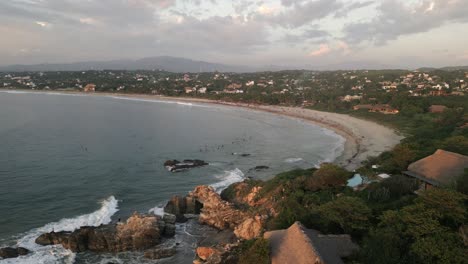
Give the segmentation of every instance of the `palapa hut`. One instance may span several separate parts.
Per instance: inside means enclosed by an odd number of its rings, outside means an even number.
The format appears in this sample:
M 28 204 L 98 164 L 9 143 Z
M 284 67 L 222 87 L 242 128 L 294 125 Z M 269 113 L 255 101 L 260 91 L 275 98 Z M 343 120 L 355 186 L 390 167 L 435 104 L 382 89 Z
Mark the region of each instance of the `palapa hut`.
M 468 157 L 460 154 L 438 149 L 434 154 L 413 163 L 408 166 L 408 171 L 404 171 L 403 174 L 420 180 L 424 185 L 424 189 L 428 189 L 432 186 L 444 186 L 452 184 L 459 176 L 463 175 L 465 169 L 468 168 Z
M 321 235 L 318 231 L 306 228 L 299 222 L 295 222 L 289 229 L 266 232 L 264 235 L 265 239 L 268 239 L 270 243 L 272 264 L 340 264 L 344 263 L 341 258 L 349 256 L 355 251 L 359 249 L 357 245 L 353 243 L 349 235 Z

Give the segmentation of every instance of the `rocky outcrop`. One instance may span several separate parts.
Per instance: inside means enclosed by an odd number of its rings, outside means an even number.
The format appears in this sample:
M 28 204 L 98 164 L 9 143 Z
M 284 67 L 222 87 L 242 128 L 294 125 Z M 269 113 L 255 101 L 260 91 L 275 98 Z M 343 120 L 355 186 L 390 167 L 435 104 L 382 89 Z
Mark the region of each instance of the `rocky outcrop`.
M 1 248 L 0 251 L 0 259 L 15 258 L 23 255 L 27 255 L 30 251 L 28 249 L 21 247 L 14 248 L 12 247 L 8 247 L 4 248 Z
M 188 219 L 183 214 L 199 214 L 203 205 L 194 198 L 190 197 L 173 196 L 164 208 L 165 212 L 176 216 L 176 222 L 184 222 Z
M 178 172 L 186 170 L 192 168 L 200 167 L 202 166 L 209 165 L 208 163 L 202 160 L 196 160 L 198 159 L 192 160 L 188 159 L 181 162 L 177 160 L 167 160 L 164 164 L 164 165 L 168 171 L 173 172 Z
M 166 248 L 160 247 L 155 247 L 157 248 L 150 249 L 145 251 L 144 254 L 145 258 L 152 259 L 159 259 L 171 257 L 175 255 L 176 253 L 177 252 L 175 247 Z
M 255 171 L 259 171 L 269 169 L 269 167 L 264 165 L 259 165 L 261 166 L 257 166 L 253 168 L 249 169 L 249 172 Z
M 53 232 L 43 234 L 36 239 L 36 243 L 42 245 L 53 245 L 60 244 L 65 248 L 75 252 L 91 251 L 96 252 L 112 252 L 135 251 L 139 251 L 151 248 L 158 245 L 162 236 L 173 236 L 175 232 L 175 217 L 168 216 L 164 218 L 153 215 L 141 215 L 136 213 L 124 223 L 106 225 L 102 225 L 98 227 L 83 227 L 72 232 Z
M 238 209 L 231 203 L 222 199 L 220 195 L 210 186 L 198 186 L 186 197 L 174 196 L 165 207 L 165 212 L 171 213 L 176 215 L 178 220 L 183 218 L 183 214 L 192 213 L 199 214 L 199 222 L 216 228 L 222 230 L 231 229 L 229 230 L 234 230 L 238 238 L 245 239 L 251 239 L 260 236 L 263 229 L 263 222 L 262 217 L 255 217 L 244 211 Z
M 215 227 L 221 230 L 228 229 L 228 228 L 233 229 L 243 222 L 243 220 L 249 216 L 244 212 L 234 208 L 234 206 L 230 203 L 221 199 L 220 195 L 210 186 L 198 186 L 191 192 L 190 192 L 189 196 L 194 198 L 203 205 L 199 217 L 199 223 L 206 224 Z
M 200 241 L 199 246 L 196 250 L 197 259 L 193 263 L 208 263 L 212 264 L 237 263 L 237 255 L 232 252 L 238 245 L 237 239 L 231 230 L 224 230 L 210 236 Z
M 262 235 L 263 229 L 263 224 L 262 217 L 258 215 L 257 216 L 245 219 L 242 223 L 235 227 L 234 232 L 235 235 L 240 238 L 246 239 L 250 239 L 258 237 Z

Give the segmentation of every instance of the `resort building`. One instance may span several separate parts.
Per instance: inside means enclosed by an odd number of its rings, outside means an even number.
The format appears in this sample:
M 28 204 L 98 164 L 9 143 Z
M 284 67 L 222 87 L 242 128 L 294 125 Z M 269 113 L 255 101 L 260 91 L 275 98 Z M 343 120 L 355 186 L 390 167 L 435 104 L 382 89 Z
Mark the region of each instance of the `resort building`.
M 339 264 L 344 263 L 341 258 L 347 257 L 360 248 L 351 240 L 350 235 L 321 235 L 318 231 L 306 228 L 299 222 L 295 222 L 292 226 L 284 230 L 269 231 L 264 234 L 264 238 L 269 240 L 271 251 L 271 264 L 278 264 L 291 263 L 298 264 Z
M 446 106 L 442 105 L 431 105 L 429 108 L 429 112 L 432 113 L 440 113 L 444 112 L 447 108 Z
M 464 170 L 468 168 L 468 156 L 439 149 L 434 154 L 413 163 L 408 166 L 408 170 L 403 172 L 404 175 L 418 179 L 422 185 L 422 189 L 427 189 L 433 186 L 446 186 L 454 183 L 455 180 L 464 173 Z
M 375 105 L 368 104 L 364 105 L 357 105 L 352 108 L 355 110 L 360 110 L 364 109 L 365 110 L 369 110 L 369 112 L 377 112 L 385 114 L 398 114 L 399 112 L 400 111 L 396 109 L 387 104 L 377 104 Z
M 94 84 L 87 84 L 84 88 L 84 92 L 95 92 L 96 85 Z

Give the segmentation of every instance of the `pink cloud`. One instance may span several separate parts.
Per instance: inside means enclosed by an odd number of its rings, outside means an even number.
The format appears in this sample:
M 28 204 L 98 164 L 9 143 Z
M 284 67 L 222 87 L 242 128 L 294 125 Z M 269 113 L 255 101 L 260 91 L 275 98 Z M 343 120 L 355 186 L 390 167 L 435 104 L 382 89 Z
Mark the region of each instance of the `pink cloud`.
M 331 48 L 326 44 L 321 44 L 319 48 L 319 49 L 313 51 L 309 53 L 309 56 L 315 57 L 322 56 L 331 52 Z
M 338 50 L 342 51 L 343 56 L 344 55 L 347 55 L 351 53 L 351 50 L 349 46 L 346 42 L 342 41 L 337 42 Z

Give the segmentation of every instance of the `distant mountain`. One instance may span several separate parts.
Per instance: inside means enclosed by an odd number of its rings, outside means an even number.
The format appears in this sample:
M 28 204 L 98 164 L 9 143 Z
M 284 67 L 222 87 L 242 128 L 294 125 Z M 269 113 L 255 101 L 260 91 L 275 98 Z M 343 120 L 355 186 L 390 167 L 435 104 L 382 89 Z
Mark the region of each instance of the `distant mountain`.
M 423 71 L 433 71 L 437 70 L 450 71 L 464 70 L 468 70 L 468 66 L 446 66 L 448 67 L 437 68 L 429 67 L 425 67 L 419 68 L 416 70 Z
M 188 59 L 164 56 L 133 60 L 94 61 L 59 64 L 47 64 L 25 65 L 20 65 L 0 66 L 0 71 L 7 72 L 43 71 L 74 71 L 97 70 L 162 70 L 172 72 L 212 72 L 216 71 L 223 72 L 250 72 L 258 70 L 252 67 L 227 65 L 202 61 L 197 61 Z

